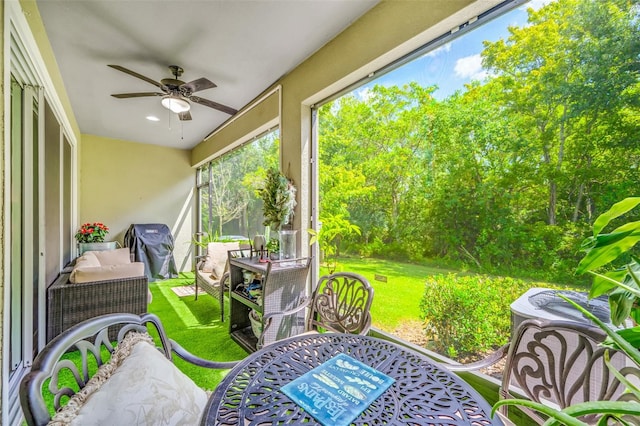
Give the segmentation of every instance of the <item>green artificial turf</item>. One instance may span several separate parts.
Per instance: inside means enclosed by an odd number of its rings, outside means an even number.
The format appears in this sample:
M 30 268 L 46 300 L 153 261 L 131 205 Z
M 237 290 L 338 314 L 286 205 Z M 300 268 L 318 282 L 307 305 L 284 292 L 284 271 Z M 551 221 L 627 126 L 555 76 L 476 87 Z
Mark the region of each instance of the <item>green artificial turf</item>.
M 225 303 L 227 313 L 224 324 L 220 319 L 220 309 L 218 301 L 200 290 L 197 302 L 194 296 L 179 297 L 170 289 L 175 286 L 188 285 L 193 284 L 193 273 L 182 273 L 179 278 L 148 283 L 154 299 L 147 309 L 160 317 L 167 335 L 193 354 L 202 358 L 217 361 L 228 361 L 241 360 L 248 354 L 229 338 L 228 308 L 229 304 Z M 174 363 L 199 386 L 205 389 L 213 390 L 229 370 L 212 370 L 192 365 L 174 356 Z
M 180 278 L 148 283 L 154 299 L 147 310 L 158 315 L 168 336 L 195 355 L 205 359 L 216 361 L 228 361 L 241 360 L 248 354 L 229 338 L 228 329 L 228 322 L 222 323 L 220 319 L 220 310 L 219 303 L 206 293 L 199 293 L 197 302 L 194 296 L 179 297 L 171 290 L 172 286 L 193 285 L 193 273 L 180 274 Z M 173 355 L 175 365 L 201 387 L 208 390 L 213 390 L 229 370 L 217 370 L 200 367 L 190 364 Z M 61 386 L 68 386 L 77 391 L 78 387 L 70 371 L 64 369 L 59 376 Z M 64 354 L 64 358 L 79 366 L 82 361 L 78 350 Z M 44 392 L 45 403 L 53 413 L 53 396 L 48 392 Z M 98 369 L 95 360 L 90 355 L 88 367 L 90 376 Z M 105 348 L 103 348 L 104 359 L 110 358 Z M 49 387 L 49 379 L 45 383 L 45 388 Z M 225 305 L 228 314 L 228 304 Z M 63 405 L 67 403 L 63 399 Z M 150 330 L 153 337 L 154 332 Z

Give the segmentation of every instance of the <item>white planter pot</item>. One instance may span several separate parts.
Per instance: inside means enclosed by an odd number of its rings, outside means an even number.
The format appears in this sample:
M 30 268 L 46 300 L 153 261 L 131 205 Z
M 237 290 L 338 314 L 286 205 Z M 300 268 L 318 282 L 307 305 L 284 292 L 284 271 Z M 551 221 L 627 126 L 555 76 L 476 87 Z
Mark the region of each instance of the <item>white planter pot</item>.
M 80 256 L 87 251 L 98 251 L 115 250 L 117 247 L 117 241 L 110 241 L 108 242 L 102 242 L 82 243 L 78 243 L 78 251 Z

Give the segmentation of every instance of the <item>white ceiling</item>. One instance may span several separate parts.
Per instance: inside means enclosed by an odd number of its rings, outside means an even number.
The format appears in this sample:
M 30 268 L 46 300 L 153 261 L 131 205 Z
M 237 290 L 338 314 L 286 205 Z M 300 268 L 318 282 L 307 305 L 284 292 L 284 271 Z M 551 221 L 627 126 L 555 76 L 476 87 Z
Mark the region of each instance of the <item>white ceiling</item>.
M 111 68 L 107 64 L 119 65 L 157 81 L 171 77 L 168 65 L 177 64 L 185 70 L 180 80 L 188 82 L 204 76 L 219 86 L 195 94 L 239 110 L 269 86 L 315 52 L 378 2 L 378 0 L 203 0 L 38 0 L 37 4 L 58 64 L 74 112 L 82 133 L 183 149 L 192 148 L 227 119 L 229 115 L 207 107 L 192 103 L 192 120 L 183 122 L 160 105 L 160 97 L 119 99 L 111 97 L 111 93 L 157 92 L 158 88 L 140 79 Z M 151 114 L 161 120 L 154 123 L 146 119 Z

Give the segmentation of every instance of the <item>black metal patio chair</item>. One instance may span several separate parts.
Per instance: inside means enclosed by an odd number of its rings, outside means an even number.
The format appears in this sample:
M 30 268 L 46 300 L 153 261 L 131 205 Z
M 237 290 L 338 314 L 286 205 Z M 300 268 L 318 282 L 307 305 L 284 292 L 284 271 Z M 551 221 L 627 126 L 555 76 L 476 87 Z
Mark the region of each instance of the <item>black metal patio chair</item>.
M 623 393 L 625 388 L 605 364 L 605 353 L 609 352 L 611 364 L 624 375 L 635 380 L 640 380 L 640 371 L 637 365 L 622 352 L 611 350 L 600 345 L 607 336 L 605 332 L 594 325 L 569 321 L 530 319 L 521 323 L 512 337 L 511 342 L 483 360 L 474 363 L 454 365 L 445 364 L 451 371 L 471 371 L 487 367 L 494 364 L 506 356 L 506 361 L 500 391 L 500 399 L 524 397 L 534 401 L 544 403 L 560 409 L 586 401 L 623 400 L 630 397 Z M 536 422 L 542 425 L 546 420 L 540 414 L 524 407 L 518 407 Z M 588 415 L 581 419 L 589 424 L 598 422 L 598 415 Z M 499 408 L 505 416 L 509 413 L 506 405 Z

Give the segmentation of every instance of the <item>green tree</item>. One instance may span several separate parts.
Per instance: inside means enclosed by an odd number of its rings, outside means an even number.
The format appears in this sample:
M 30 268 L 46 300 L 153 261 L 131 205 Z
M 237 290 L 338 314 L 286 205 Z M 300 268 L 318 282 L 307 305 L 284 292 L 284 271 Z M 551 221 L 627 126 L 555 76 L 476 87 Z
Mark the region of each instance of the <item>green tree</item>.
M 489 272 L 530 272 L 545 278 L 568 277 L 577 259 L 577 247 L 601 206 L 609 206 L 613 200 L 634 195 L 640 181 L 640 146 L 637 139 L 640 122 L 639 56 L 640 46 L 638 1 L 557 0 L 536 11 L 529 10 L 528 25 L 510 28 L 508 39 L 484 44 L 483 64 L 491 72 L 485 81 L 473 83 L 441 102 L 432 97 L 436 87 L 421 87 L 413 82 L 401 87 L 375 86 L 343 97 L 323 107 L 320 112 L 320 218 L 339 217 L 362 230 L 343 237 L 343 244 L 362 253 L 416 259 L 433 256 L 473 265 Z
M 529 10 L 529 25 L 522 27 L 509 27 L 509 39 L 485 44 L 483 62 L 496 76 L 491 83 L 502 87 L 502 104 L 525 119 L 525 124 L 529 131 L 529 140 L 539 180 L 545 183 L 547 196 L 546 208 L 548 224 L 555 225 L 559 223 L 559 213 L 575 222 L 582 214 L 593 215 L 591 191 L 601 172 L 610 170 L 610 166 L 598 160 L 608 157 L 607 150 L 629 139 L 629 126 L 620 125 L 631 107 L 637 115 L 638 55 L 640 39 L 635 1 L 619 0 L 600 1 L 592 0 L 562 0 L 550 3 L 537 11 Z

